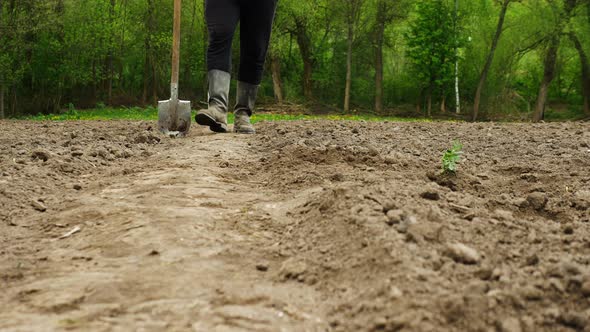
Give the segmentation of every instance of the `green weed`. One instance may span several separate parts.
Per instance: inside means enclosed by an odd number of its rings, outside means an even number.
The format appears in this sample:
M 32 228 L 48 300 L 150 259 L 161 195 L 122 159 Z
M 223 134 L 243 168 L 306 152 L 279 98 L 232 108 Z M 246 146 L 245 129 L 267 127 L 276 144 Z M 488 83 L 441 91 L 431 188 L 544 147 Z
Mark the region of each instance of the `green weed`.
M 454 141 L 451 149 L 445 151 L 442 157 L 442 174 L 456 174 L 457 168 L 457 164 L 461 158 L 463 145 L 458 141 Z

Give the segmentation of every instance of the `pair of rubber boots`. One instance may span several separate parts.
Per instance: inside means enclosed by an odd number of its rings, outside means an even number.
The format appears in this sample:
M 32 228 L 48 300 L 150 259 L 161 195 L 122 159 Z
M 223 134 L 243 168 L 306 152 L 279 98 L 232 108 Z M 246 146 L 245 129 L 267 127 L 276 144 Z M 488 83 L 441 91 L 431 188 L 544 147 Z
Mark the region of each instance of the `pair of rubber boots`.
M 231 74 L 220 70 L 212 70 L 208 72 L 208 108 L 198 111 L 196 117 L 196 122 L 200 125 L 210 127 L 211 130 L 218 133 L 224 133 L 228 132 L 227 120 Z M 255 130 L 250 120 L 254 107 L 257 94 L 258 86 L 238 81 L 236 105 L 234 109 L 234 132 L 244 134 L 255 134 Z

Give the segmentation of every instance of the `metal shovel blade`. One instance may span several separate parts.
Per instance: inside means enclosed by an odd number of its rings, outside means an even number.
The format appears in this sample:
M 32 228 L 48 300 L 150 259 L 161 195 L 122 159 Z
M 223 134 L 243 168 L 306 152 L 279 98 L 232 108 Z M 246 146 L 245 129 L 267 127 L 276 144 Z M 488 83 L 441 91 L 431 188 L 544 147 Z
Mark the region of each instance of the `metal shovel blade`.
M 158 123 L 160 131 L 165 135 L 173 137 L 182 137 L 189 133 L 191 122 L 191 105 L 190 101 L 176 100 L 169 99 L 171 100 L 159 101 L 158 104 Z

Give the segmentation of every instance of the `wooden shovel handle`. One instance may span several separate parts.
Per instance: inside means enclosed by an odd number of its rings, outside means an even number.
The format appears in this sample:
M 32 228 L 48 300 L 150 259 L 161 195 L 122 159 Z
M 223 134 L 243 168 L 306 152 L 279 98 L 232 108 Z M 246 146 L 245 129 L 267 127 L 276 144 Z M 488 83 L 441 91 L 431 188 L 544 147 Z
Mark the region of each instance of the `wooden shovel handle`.
M 178 98 L 179 67 L 180 61 L 180 47 L 181 25 L 181 0 L 174 0 L 174 15 L 173 38 L 172 61 L 172 75 L 171 79 L 172 93 L 172 99 L 177 100 Z

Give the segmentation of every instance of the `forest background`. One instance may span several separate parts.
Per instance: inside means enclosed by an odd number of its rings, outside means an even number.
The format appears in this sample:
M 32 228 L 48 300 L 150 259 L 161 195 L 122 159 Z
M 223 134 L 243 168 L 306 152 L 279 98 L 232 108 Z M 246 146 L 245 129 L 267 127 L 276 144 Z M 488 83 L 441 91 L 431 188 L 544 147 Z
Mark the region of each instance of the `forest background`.
M 341 114 L 367 113 L 381 115 L 456 118 L 472 120 L 572 120 L 590 118 L 590 0 L 279 0 L 267 66 L 260 94 L 264 105 L 296 106 L 309 112 L 333 112 Z M 172 0 L 0 0 L 0 118 L 55 113 L 74 108 L 96 108 L 128 106 L 154 106 L 158 100 L 168 98 L 172 27 Z M 192 101 L 196 108 L 206 99 L 206 63 L 207 33 L 202 0 L 184 0 L 183 5 L 181 68 L 181 97 Z M 239 61 L 239 38 L 235 38 L 233 52 L 235 72 Z

